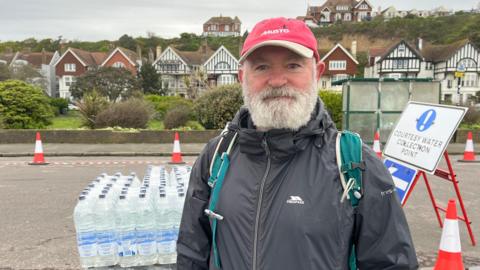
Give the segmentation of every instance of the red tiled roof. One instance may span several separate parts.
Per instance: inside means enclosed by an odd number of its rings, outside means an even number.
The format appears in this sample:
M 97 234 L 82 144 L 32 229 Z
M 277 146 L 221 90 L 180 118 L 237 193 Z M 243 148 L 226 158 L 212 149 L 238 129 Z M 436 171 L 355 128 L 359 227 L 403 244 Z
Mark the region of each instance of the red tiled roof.
M 214 51 L 206 45 L 206 50 L 204 53 L 201 45 L 200 48 L 196 51 L 179 51 L 179 50 L 172 47 L 172 48 L 187 64 L 192 65 L 201 65 L 213 55 L 215 51 Z
M 90 52 L 75 48 L 70 48 L 70 50 L 76 54 L 87 66 L 100 66 L 107 56 L 107 53 L 101 52 Z
M 429 61 L 438 62 L 447 60 L 449 58 L 470 41 L 466 38 L 465 40 L 461 40 L 451 44 L 445 45 L 427 45 L 423 48 L 422 52 L 426 60 Z
M 220 16 L 218 17 L 213 17 L 208 20 L 205 24 L 228 24 L 241 23 L 238 17 L 236 15 L 233 19 L 230 17 L 226 17 Z
M 35 52 L 33 53 L 19 53 L 17 59 L 23 60 L 27 62 L 36 68 L 41 68 L 42 64 L 48 65 L 55 54 L 52 52 Z

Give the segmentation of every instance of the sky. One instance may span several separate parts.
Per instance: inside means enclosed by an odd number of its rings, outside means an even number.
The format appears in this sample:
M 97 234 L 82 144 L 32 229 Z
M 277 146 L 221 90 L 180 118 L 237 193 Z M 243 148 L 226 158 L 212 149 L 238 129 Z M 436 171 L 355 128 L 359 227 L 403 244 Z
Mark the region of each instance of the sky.
M 242 33 L 246 30 L 250 30 L 256 22 L 266 18 L 282 16 L 287 17 L 293 17 L 305 15 L 308 4 L 315 6 L 323 4 L 325 0 L 212 0 L 208 1 L 200 0 L 79 0 L 0 0 L 0 41 L 15 40 L 20 41 L 31 37 L 38 39 L 51 38 L 56 39 L 59 35 L 68 40 L 94 41 L 103 40 L 116 40 L 125 33 L 134 37 L 142 36 L 146 37 L 149 32 L 164 38 L 178 37 L 180 33 L 187 32 L 201 34 L 203 23 L 213 16 L 238 16 L 242 23 Z M 380 0 L 369 0 L 376 10 L 379 6 L 383 9 L 393 5 L 399 10 L 421 9 L 431 9 L 441 6 L 454 10 L 469 10 L 479 5 L 480 0 Z

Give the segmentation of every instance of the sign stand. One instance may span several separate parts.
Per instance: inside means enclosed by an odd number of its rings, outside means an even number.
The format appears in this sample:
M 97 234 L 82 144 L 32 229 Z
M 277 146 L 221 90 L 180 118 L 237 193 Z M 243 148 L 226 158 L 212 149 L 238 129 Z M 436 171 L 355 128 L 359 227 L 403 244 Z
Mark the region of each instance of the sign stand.
M 459 188 L 457 179 L 454 171 L 447 151 L 444 151 L 443 155 L 446 161 L 448 168 L 448 172 L 447 170 L 439 169 L 437 168 L 434 173 L 436 176 L 453 183 L 454 188 L 462 211 L 463 216 L 458 215 L 458 219 L 464 221 L 467 227 L 471 242 L 474 247 L 476 244 L 475 238 L 473 234 L 471 226 L 471 222 L 468 217 Z M 446 213 L 446 209 L 441 207 L 437 205 L 436 201 L 427 178 L 426 172 L 422 170 L 418 170 L 418 171 L 402 205 L 403 206 L 405 205 L 419 178 L 423 176 L 431 201 L 439 223 L 440 227 L 443 228 L 443 224 L 440 215 L 439 210 Z

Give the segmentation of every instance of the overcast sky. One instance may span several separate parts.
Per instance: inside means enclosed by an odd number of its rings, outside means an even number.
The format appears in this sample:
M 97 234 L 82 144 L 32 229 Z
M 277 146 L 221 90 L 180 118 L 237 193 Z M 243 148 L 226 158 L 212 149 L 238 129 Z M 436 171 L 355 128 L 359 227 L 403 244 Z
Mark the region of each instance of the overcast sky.
M 238 16 L 242 22 L 242 33 L 253 26 L 256 22 L 264 18 L 281 16 L 294 17 L 305 14 L 307 5 L 321 5 L 325 1 L 293 0 L 193 0 L 99 0 L 0 0 L 0 41 L 13 40 L 22 40 L 32 37 L 37 39 L 63 37 L 70 40 L 72 39 L 94 41 L 106 39 L 115 40 L 125 33 L 134 37 L 147 36 L 147 32 L 151 32 L 158 36 L 168 38 L 177 36 L 183 32 L 201 34 L 203 23 L 213 16 Z M 442 5 L 449 9 L 458 10 L 468 10 L 477 6 L 480 0 L 370 0 L 376 11 L 379 6 L 383 9 L 391 5 L 401 10 L 420 9 L 431 9 Z

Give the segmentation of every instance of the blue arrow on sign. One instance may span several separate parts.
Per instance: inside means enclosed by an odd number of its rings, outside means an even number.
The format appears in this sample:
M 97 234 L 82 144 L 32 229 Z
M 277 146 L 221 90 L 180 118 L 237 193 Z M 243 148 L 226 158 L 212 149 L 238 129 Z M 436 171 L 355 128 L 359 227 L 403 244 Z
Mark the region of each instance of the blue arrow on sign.
M 402 205 L 410 188 L 414 178 L 417 172 L 417 170 L 410 168 L 398 163 L 388 159 L 385 159 L 384 164 L 385 166 L 391 174 L 393 180 L 396 187 L 396 192 Z
M 425 131 L 433 125 L 436 118 L 436 112 L 434 109 L 430 109 L 426 111 L 417 119 L 416 129 L 421 132 Z

